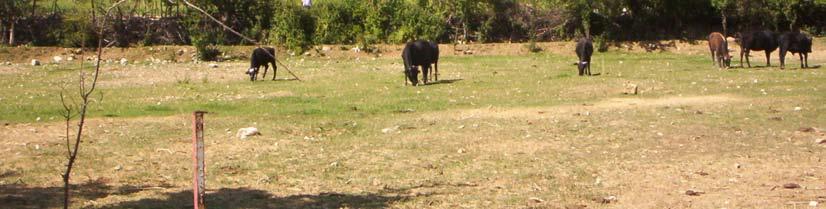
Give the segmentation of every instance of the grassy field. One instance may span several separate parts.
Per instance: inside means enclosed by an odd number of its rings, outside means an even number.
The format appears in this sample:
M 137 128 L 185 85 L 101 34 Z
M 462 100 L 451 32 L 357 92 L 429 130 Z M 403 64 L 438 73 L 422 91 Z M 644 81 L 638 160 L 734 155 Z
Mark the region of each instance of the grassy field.
M 193 63 L 106 65 L 75 174 L 74 207 L 82 208 L 191 208 L 191 111 L 209 110 L 206 121 L 208 207 L 220 208 L 807 208 L 811 201 L 826 205 L 826 144 L 819 144 L 826 127 L 826 75 L 822 68 L 797 69 L 798 61 L 790 58 L 786 71 L 776 67 L 720 70 L 712 66 L 703 45 L 685 45 L 670 52 L 642 52 L 618 50 L 595 54 L 593 70 L 599 76 L 577 77 L 570 43 L 543 43 L 543 53 L 524 53 L 521 45 L 478 46 L 476 56 L 456 55 L 443 49 L 441 82 L 421 87 L 404 87 L 400 61 L 392 49 L 381 57 L 364 56 L 290 57 L 283 60 L 305 81 L 284 80 L 288 73 L 279 71 L 279 81 L 248 82 L 244 76 L 245 61 L 220 63 L 216 69 Z M 0 193 L 0 208 L 50 208 L 60 206 L 60 175 L 65 158 L 58 92 L 76 90 L 77 65 L 50 65 L 36 67 L 21 65 L 0 66 Z M 826 60 L 824 39 L 818 39 L 809 64 L 820 65 Z M 234 136 L 237 128 L 258 127 L 264 135 L 241 140 Z M 639 86 L 640 95 L 623 94 L 628 83 Z M 766 65 L 762 58 L 755 56 L 751 65 Z M 802 188 L 785 189 L 786 183 L 798 183 Z M 698 196 L 685 195 L 687 190 L 700 191 Z

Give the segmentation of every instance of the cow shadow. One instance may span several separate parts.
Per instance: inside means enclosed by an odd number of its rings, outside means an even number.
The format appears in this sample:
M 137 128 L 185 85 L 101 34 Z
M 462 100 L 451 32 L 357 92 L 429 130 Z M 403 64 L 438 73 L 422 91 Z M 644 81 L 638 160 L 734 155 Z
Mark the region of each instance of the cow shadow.
M 0 185 L 0 205 L 3 208 L 19 208 L 23 209 L 32 208 L 56 208 L 62 206 L 63 198 L 63 186 L 45 187 L 33 187 L 20 183 L 13 183 Z M 88 181 L 84 183 L 71 185 L 71 195 L 75 203 L 84 200 L 93 200 L 107 197 L 111 195 L 127 195 L 142 191 L 148 188 L 172 188 L 168 185 L 153 186 L 145 185 L 134 186 L 130 185 L 122 186 L 109 186 L 105 180 L 98 180 Z M 16 173 L 7 172 L 0 174 L 1 178 L 13 177 Z M 22 180 L 17 181 L 22 183 Z
M 426 84 L 427 85 L 435 85 L 446 84 L 450 84 L 464 80 L 462 79 L 446 79 L 448 80 L 443 80 L 433 81 Z

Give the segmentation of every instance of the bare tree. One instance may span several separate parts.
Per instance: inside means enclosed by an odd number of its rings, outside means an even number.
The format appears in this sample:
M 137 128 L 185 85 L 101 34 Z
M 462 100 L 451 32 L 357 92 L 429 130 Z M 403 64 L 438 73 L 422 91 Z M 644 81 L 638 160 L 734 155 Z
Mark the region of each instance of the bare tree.
M 63 116 L 65 120 L 65 133 L 67 153 L 67 162 L 65 172 L 61 175 L 64 183 L 64 209 L 68 209 L 70 204 L 70 179 L 72 170 L 79 154 L 82 136 L 87 116 L 87 112 L 92 100 L 92 95 L 95 90 L 100 73 L 100 63 L 103 52 L 104 29 L 106 28 L 107 18 L 111 10 L 127 0 L 121 0 L 108 7 L 99 22 L 96 12 L 96 0 L 91 1 L 92 8 L 91 19 L 93 27 L 97 27 L 97 38 L 98 42 L 96 47 L 97 53 L 93 72 L 89 75 L 84 69 L 82 58 L 79 73 L 78 87 L 79 101 L 75 104 L 68 103 L 62 90 L 60 94 L 60 99 L 64 109 Z M 75 117 L 78 117 L 77 126 L 74 130 L 70 124 Z M 74 132 L 73 137 L 70 132 Z

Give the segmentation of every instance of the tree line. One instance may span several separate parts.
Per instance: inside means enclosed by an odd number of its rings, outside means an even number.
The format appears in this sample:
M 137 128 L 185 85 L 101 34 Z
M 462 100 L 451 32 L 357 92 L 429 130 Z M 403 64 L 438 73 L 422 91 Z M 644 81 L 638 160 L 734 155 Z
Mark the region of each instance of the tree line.
M 302 7 L 300 0 L 191 0 L 196 4 L 233 28 L 247 35 L 270 44 L 281 45 L 299 51 L 320 44 L 352 44 L 367 45 L 383 43 L 401 43 L 416 39 L 434 40 L 442 43 L 465 42 L 514 42 L 562 40 L 589 35 L 600 41 L 683 39 L 700 39 L 712 31 L 725 31 L 729 36 L 739 31 L 764 30 L 787 31 L 800 29 L 816 35 L 826 32 L 826 0 L 698 0 L 684 1 L 662 0 L 317 0 L 310 8 Z M 123 47 L 140 45 L 185 44 L 200 46 L 249 44 L 173 0 L 135 0 L 124 4 L 112 12 L 117 17 L 106 30 L 112 37 L 107 43 Z M 96 42 L 87 18 L 91 16 L 90 1 L 111 3 L 115 0 L 4 0 L 0 4 L 0 42 L 9 45 L 22 45 L 81 47 Z

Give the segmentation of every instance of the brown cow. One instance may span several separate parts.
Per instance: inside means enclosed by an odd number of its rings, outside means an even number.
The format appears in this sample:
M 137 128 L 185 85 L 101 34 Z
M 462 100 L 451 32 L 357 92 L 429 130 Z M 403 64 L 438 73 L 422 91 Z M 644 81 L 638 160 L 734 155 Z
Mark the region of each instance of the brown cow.
M 731 56 L 729 53 L 728 44 L 726 38 L 722 34 L 717 32 L 712 32 L 708 37 L 708 41 L 709 47 L 714 64 L 719 66 L 721 68 L 726 68 L 730 67 Z

